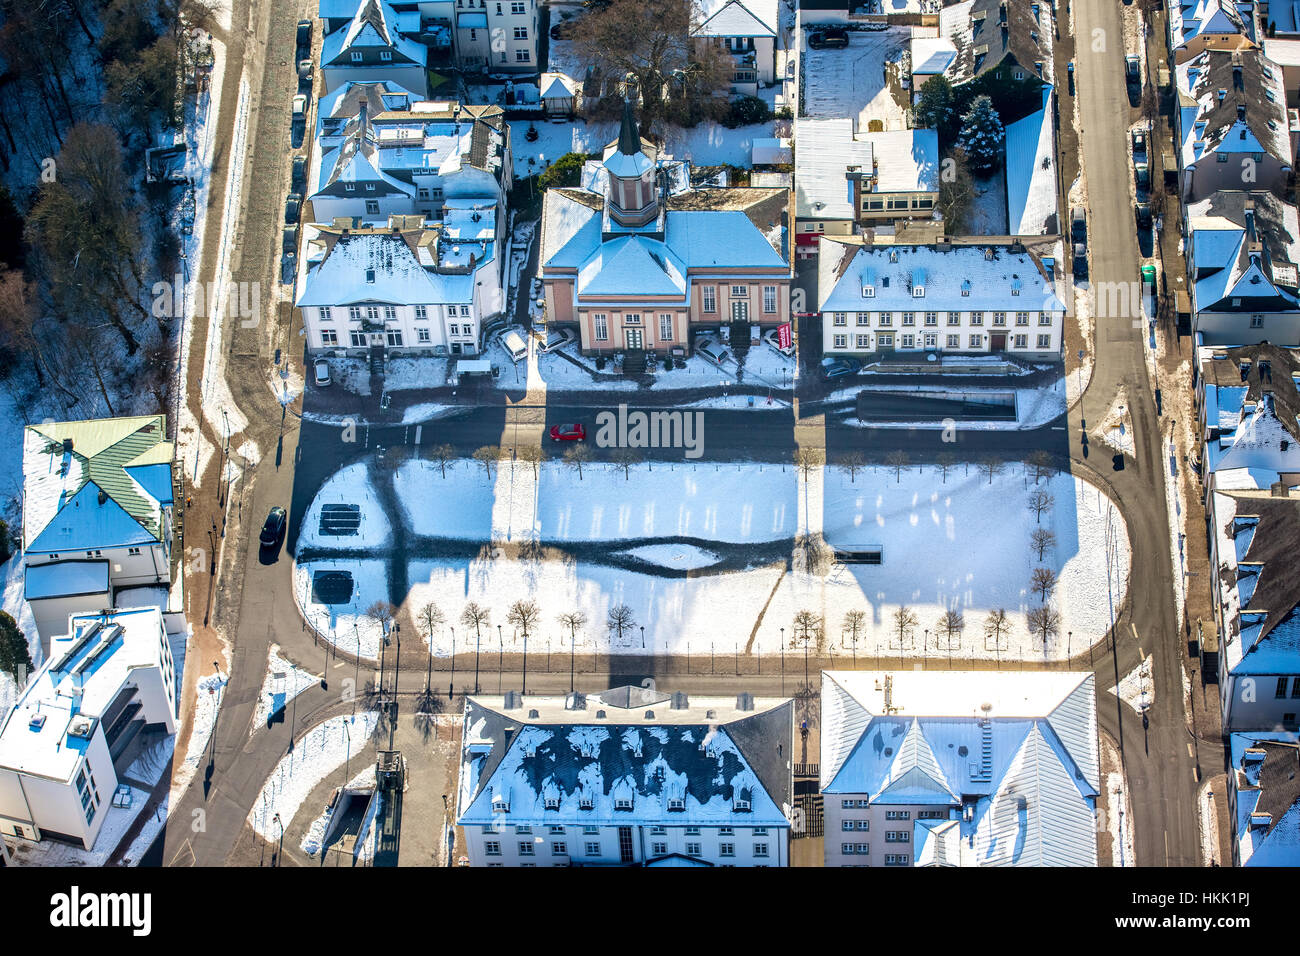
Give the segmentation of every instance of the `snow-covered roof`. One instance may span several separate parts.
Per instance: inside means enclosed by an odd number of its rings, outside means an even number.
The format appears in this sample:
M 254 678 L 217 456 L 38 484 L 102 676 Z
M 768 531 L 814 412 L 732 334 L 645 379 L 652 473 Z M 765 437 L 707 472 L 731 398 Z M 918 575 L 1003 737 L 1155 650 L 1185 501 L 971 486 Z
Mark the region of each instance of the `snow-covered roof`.
M 1176 67 L 1178 89 L 1182 92 L 1181 125 L 1184 139 L 1180 147 L 1182 169 L 1193 166 L 1205 156 L 1220 151 L 1236 153 L 1268 153 L 1284 164 L 1291 165 L 1291 155 L 1285 93 L 1280 69 L 1274 69 L 1259 50 L 1230 51 L 1208 49 Z
M 574 96 L 580 87 L 579 83 L 565 74 L 558 72 L 546 72 L 541 74 L 539 84 L 541 100 L 570 98 Z
M 751 148 L 751 160 L 754 165 L 767 165 L 790 164 L 793 159 L 791 145 L 788 139 L 773 137 L 756 137 L 753 141 Z
M 92 729 L 126 683 L 133 680 L 136 668 L 162 665 L 166 636 L 160 609 L 154 607 L 116 610 L 107 613 L 71 617 L 69 634 L 53 638 L 48 662 L 35 674 L 0 728 L 0 767 L 62 781 L 68 781 L 84 757 L 90 733 L 75 733 L 74 719 Z M 44 717 L 37 727 L 32 721 Z
M 1243 866 L 1300 866 L 1300 733 L 1275 731 L 1230 734 L 1229 741 L 1231 760 L 1229 777 L 1236 794 L 1236 817 L 1234 823 L 1236 862 Z
M 937 192 L 939 188 L 939 153 L 937 131 L 929 129 L 904 130 L 868 133 L 863 136 L 871 145 L 876 179 L 875 191 L 884 193 L 903 192 Z
M 1295 542 L 1300 535 L 1300 501 L 1292 497 L 1274 497 L 1268 491 L 1218 490 L 1211 495 L 1211 518 L 1219 562 L 1216 580 L 1227 631 L 1220 642 L 1220 656 L 1228 672 L 1234 675 L 1300 674 L 1300 568 L 1294 560 Z
M 311 266 L 300 280 L 300 290 L 295 304 L 299 307 L 342 306 L 359 303 L 389 303 L 399 305 L 473 302 L 475 277 L 488 261 L 492 244 L 465 246 L 485 254 L 476 257 L 476 269 L 453 273 L 439 271 L 436 266 L 446 263 L 440 247 L 438 262 L 433 261 L 427 243 L 421 242 L 419 256 L 402 234 L 388 231 L 364 230 L 338 235 L 320 263 Z M 448 242 L 448 253 L 455 255 L 458 247 Z
M 1010 235 L 1026 236 L 1055 235 L 1060 233 L 1057 203 L 1058 193 L 1050 89 L 1045 87 L 1045 108 L 1005 127 L 1006 171 L 1006 185 L 1008 204 L 1008 231 Z
M 957 49 L 952 40 L 946 37 L 927 37 L 913 36 L 911 43 L 911 68 L 913 76 L 927 77 L 945 73 L 953 64 L 957 57 Z M 913 86 L 919 88 L 919 82 Z
M 1300 308 L 1296 292 L 1297 280 L 1296 262 L 1300 262 L 1300 222 L 1296 208 L 1265 191 L 1253 192 L 1220 190 L 1186 208 L 1191 241 L 1192 305 L 1194 311 L 1271 312 Z
M 941 828 L 939 837 L 960 835 L 964 848 L 928 846 L 917 861 L 969 865 L 1096 865 L 1095 800 L 1100 788 L 1094 677 L 1091 673 L 902 672 L 823 672 L 821 788 L 825 794 L 864 794 L 873 804 L 924 805 L 968 809 L 970 819 L 958 821 L 957 835 Z M 921 832 L 917 837 L 924 846 L 936 834 Z
M 1300 352 L 1267 343 L 1228 349 L 1202 347 L 1198 355 L 1201 372 L 1199 386 L 1204 417 L 1207 454 L 1206 469 L 1218 488 L 1224 469 L 1224 459 L 1238 439 L 1238 429 L 1260 410 L 1261 398 L 1266 390 L 1271 391 L 1271 413 L 1291 436 L 1293 442 L 1300 445 L 1300 394 L 1297 390 L 1297 378 L 1300 374 Z M 1235 482 L 1234 487 L 1268 488 L 1278 477 L 1278 473 L 1265 470 L 1258 472 L 1259 480 L 1246 484 Z
M 165 416 L 159 415 L 31 425 L 24 430 L 23 489 L 23 530 L 25 551 L 44 553 L 72 552 L 157 543 L 171 530 L 163 525 L 163 508 L 173 502 L 171 475 L 173 444 L 166 439 Z
M 850 167 L 855 167 L 867 177 L 872 173 L 874 156 L 872 143 L 865 137 L 859 139 L 855 134 L 855 125 L 852 119 L 814 119 L 800 118 L 795 120 L 795 162 L 796 216 L 802 219 L 856 219 L 852 187 L 847 175 Z
M 879 245 L 867 246 L 824 235 L 819 246 L 819 311 L 913 311 L 926 310 L 1059 312 L 1065 309 L 1034 256 L 1027 252 L 1012 252 L 1005 247 Z M 924 295 L 914 295 L 914 286 L 923 285 Z
M 109 588 L 109 562 L 104 560 L 66 560 L 31 565 L 24 570 L 24 597 L 29 601 L 51 598 L 102 594 L 107 595 Z
M 627 687 L 599 694 L 562 697 L 473 697 L 466 699 L 457 823 L 463 826 L 556 824 L 625 825 L 730 825 L 787 827 L 792 797 L 791 769 L 792 705 L 788 699 L 693 698 Z
M 1210 36 L 1250 36 L 1245 21 L 1230 0 L 1183 0 L 1177 4 L 1170 3 L 1171 29 L 1174 49 L 1181 49 L 1194 39 Z M 1274 0 L 1270 5 L 1270 15 L 1274 5 L 1285 6 L 1284 0 Z
M 398 15 L 385 0 L 363 0 L 349 25 L 324 36 L 320 61 L 323 67 L 348 67 L 352 65 L 351 52 L 388 51 L 392 59 L 386 62 L 399 67 L 404 64 L 424 66 L 427 60 L 427 48 L 397 32 Z M 367 62 L 372 68 L 375 63 L 367 58 Z
M 944 8 L 940 15 L 939 34 L 953 42 L 959 52 L 950 73 L 956 81 L 980 75 L 998 66 L 1010 58 L 1024 70 L 1027 78 L 1041 79 L 1050 84 L 1054 75 L 1053 60 L 1053 43 L 1054 26 L 1051 4 L 1022 2 L 1007 3 L 1003 0 L 969 0 Z
M 779 31 L 779 0 L 698 0 L 700 11 L 700 23 L 693 31 L 694 36 L 727 37 L 751 37 L 766 36 L 775 37 Z

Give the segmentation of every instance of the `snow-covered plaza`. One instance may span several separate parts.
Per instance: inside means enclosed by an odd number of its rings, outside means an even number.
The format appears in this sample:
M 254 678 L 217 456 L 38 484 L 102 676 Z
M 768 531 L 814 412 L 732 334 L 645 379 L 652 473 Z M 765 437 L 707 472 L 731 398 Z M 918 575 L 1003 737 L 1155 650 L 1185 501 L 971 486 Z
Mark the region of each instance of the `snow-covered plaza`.
M 542 612 L 533 640 L 569 648 L 558 615 L 578 610 L 588 622 L 575 639 L 580 653 L 680 654 L 719 651 L 772 655 L 795 645 L 793 618 L 804 609 L 824 619 L 823 650 L 851 654 L 854 642 L 845 615 L 861 611 L 855 651 L 864 656 L 1061 660 L 1102 639 L 1125 598 L 1130 549 L 1123 518 L 1107 496 L 1083 480 L 1061 473 L 1035 481 L 1024 465 L 1011 464 L 992 475 L 976 465 L 956 465 L 944 475 L 934 464 L 904 468 L 816 469 L 805 479 L 790 465 L 751 463 L 652 463 L 621 469 L 604 463 L 586 464 L 582 474 L 555 460 L 540 465 L 502 462 L 489 479 L 482 465 L 465 459 L 441 464 L 415 458 L 393 468 L 362 461 L 341 469 L 322 486 L 307 513 L 297 545 L 295 595 L 308 622 L 343 651 L 378 658 L 380 629 L 365 613 L 376 600 L 391 600 L 412 615 L 429 601 L 437 604 L 449 623 L 433 635 L 433 654 L 447 656 L 465 603 L 478 602 L 504 627 L 505 651 L 522 649 L 505 619 L 515 600 L 531 597 Z M 1031 627 L 1029 613 L 1045 604 L 1060 615 L 1046 642 Z M 624 603 L 635 621 L 620 640 L 605 628 L 608 611 Z M 916 625 L 900 640 L 895 612 L 903 606 L 915 613 Z M 879 552 L 879 564 L 843 562 L 845 549 Z M 1046 599 L 1030 583 L 1038 567 L 1053 572 Z M 1027 501 L 1038 490 L 1052 499 L 1039 520 Z M 1054 536 L 1039 559 L 1030 537 L 1041 528 Z M 1007 625 L 987 634 L 988 617 L 996 609 L 1005 610 Z M 343 533 L 322 514 L 353 513 Z M 961 614 L 960 628 L 946 629 L 939 621 L 950 610 Z M 462 627 L 457 651 L 472 647 Z

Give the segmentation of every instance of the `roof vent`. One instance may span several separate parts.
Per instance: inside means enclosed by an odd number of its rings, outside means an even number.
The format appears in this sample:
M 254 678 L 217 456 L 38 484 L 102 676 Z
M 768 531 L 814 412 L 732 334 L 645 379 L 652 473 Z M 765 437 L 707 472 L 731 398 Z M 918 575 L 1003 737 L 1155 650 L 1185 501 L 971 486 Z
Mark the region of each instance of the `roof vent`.
M 517 709 L 522 707 L 522 700 L 521 696 L 517 691 L 507 691 L 504 697 L 503 704 L 504 708 L 508 710 L 513 709 Z
M 539 711 L 536 709 L 529 709 L 528 715 L 530 719 L 535 719 L 539 718 Z
M 107 503 L 108 497 L 107 493 L 101 489 L 98 493 L 98 502 L 101 507 Z
M 92 719 L 83 715 L 79 715 L 74 717 L 68 726 L 67 732 L 68 736 L 85 739 L 90 737 L 94 724 Z
M 645 719 L 652 720 L 656 717 L 653 710 L 646 710 L 644 714 Z
M 751 693 L 743 692 L 737 695 L 736 702 L 736 710 L 741 711 L 754 711 L 754 699 Z
M 72 453 L 74 445 L 72 437 L 68 437 L 63 439 L 62 445 L 64 453 L 67 454 Z
M 707 709 L 705 715 L 706 719 L 716 719 L 716 712 L 712 709 Z
M 579 692 L 570 693 L 566 698 L 566 709 L 571 710 L 586 710 L 586 695 Z
M 601 710 L 597 710 L 595 715 L 597 719 L 604 719 L 606 716 L 606 711 L 602 709 Z
M 673 693 L 670 698 L 670 709 L 675 710 L 684 710 L 689 708 L 689 699 L 686 693 L 678 691 Z
M 42 713 L 38 713 L 33 715 L 29 722 L 29 728 L 34 731 L 40 731 L 43 727 L 46 721 L 47 715 Z

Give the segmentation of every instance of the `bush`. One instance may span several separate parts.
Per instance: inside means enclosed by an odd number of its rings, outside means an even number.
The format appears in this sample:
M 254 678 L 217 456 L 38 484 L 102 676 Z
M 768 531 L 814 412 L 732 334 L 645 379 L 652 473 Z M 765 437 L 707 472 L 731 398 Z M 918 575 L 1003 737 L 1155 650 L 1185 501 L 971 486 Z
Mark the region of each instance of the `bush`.
M 783 106 L 773 114 L 775 119 L 782 120 L 791 120 L 794 118 L 792 109 L 788 106 Z
M 673 361 L 671 357 L 665 358 L 663 364 L 665 372 L 673 370 Z
M 17 679 L 20 672 L 30 673 L 33 666 L 25 637 L 12 616 L 6 612 L 0 610 L 0 669 Z
M 771 112 L 765 101 L 755 96 L 743 96 L 732 100 L 727 114 L 723 121 L 723 125 L 732 129 L 748 125 L 752 125 L 766 122 L 772 118 Z
M 2 519 L 0 519 L 0 563 L 2 563 L 10 558 L 12 553 L 12 547 L 10 530 L 8 524 Z
M 603 356 L 598 356 L 595 361 L 597 371 L 604 371 L 606 364 L 607 359 Z
M 587 154 L 570 152 L 563 155 L 557 159 L 539 175 L 538 186 L 542 189 L 553 187 L 577 187 L 580 183 L 580 177 L 582 168 L 587 158 Z

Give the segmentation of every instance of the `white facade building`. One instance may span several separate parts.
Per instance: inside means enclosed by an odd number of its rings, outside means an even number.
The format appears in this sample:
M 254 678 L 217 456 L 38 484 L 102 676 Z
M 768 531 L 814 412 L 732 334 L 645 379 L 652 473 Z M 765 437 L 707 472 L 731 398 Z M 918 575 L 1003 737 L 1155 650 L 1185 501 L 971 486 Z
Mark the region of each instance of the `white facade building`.
M 821 240 L 819 259 L 819 306 L 823 327 L 823 348 L 825 356 L 860 355 L 893 351 L 930 351 L 966 354 L 1005 352 L 1031 360 L 1060 361 L 1065 307 L 1055 290 L 1054 274 L 1040 257 L 1015 246 L 950 246 L 864 245 L 862 240 L 827 236 Z
M 321 14 L 326 28 L 321 50 L 321 70 L 327 93 L 347 82 L 390 80 L 423 95 L 428 89 L 427 71 L 428 47 L 408 37 L 403 31 L 398 14 L 386 0 L 360 0 L 353 15 L 344 25 L 331 30 L 332 19 Z
M 750 697 L 695 699 L 624 686 L 598 695 L 474 697 L 466 699 L 457 823 L 465 833 L 465 852 L 473 866 L 789 866 L 792 724 L 792 701 Z
M 184 626 L 180 594 L 171 595 L 174 492 L 172 474 L 173 445 L 167 439 L 164 415 L 29 425 L 24 432 L 23 532 L 26 598 L 32 607 L 40 635 L 47 649 L 51 636 L 64 634 L 69 614 L 115 606 L 122 590 L 132 589 L 138 602 L 143 589 L 149 589 L 175 631 Z
M 820 776 L 824 807 L 825 866 L 1049 866 L 1096 866 L 1095 806 L 1100 784 L 1094 677 L 1091 673 L 1031 672 L 853 672 L 823 672 Z
M 122 772 L 135 757 L 131 745 L 141 732 L 152 728 L 171 735 L 176 730 L 176 674 L 160 609 L 139 608 L 76 616 L 65 622 L 67 635 L 54 640 L 48 663 L 35 675 L 0 726 L 0 833 L 29 840 L 54 839 L 93 848 Z
M 769 86 L 776 82 L 776 50 L 784 47 L 779 14 L 780 0 L 698 0 L 698 21 L 692 30 L 692 37 L 698 42 L 711 42 L 727 50 L 735 64 L 732 80 L 732 93 L 755 96 L 760 86 Z

